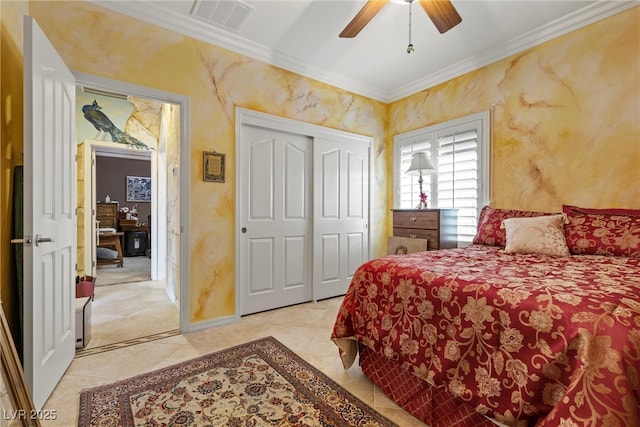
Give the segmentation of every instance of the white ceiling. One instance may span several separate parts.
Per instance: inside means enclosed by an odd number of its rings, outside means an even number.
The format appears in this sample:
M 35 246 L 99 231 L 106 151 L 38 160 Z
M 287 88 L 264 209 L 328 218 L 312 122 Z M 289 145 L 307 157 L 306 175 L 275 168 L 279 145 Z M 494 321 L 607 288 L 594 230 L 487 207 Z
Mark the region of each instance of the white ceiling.
M 338 34 L 364 5 L 367 0 L 243 0 L 252 10 L 237 30 L 230 31 L 191 14 L 196 0 L 142 0 L 132 1 L 90 0 L 98 5 L 207 42 L 380 101 L 390 102 L 445 81 L 533 46 L 640 4 L 640 0 L 600 0 L 594 1 L 564 0 L 452 0 L 463 21 L 445 34 L 440 34 L 418 4 L 412 6 L 412 40 L 416 51 L 409 55 L 406 50 L 409 39 L 409 5 L 391 0 L 354 39 L 340 39 Z M 198 0 L 204 2 L 218 0 Z

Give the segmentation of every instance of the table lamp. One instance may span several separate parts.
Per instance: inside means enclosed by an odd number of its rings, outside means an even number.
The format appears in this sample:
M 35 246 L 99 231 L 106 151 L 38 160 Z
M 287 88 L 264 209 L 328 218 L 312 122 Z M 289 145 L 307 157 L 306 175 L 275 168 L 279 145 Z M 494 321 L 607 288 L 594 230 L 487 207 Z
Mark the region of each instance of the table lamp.
M 426 195 L 423 191 L 422 185 L 423 183 L 423 174 L 427 174 L 436 172 L 436 169 L 429 159 L 426 152 L 417 152 L 413 154 L 411 163 L 408 170 L 405 173 L 409 175 L 418 175 L 419 177 L 418 181 L 420 192 L 420 201 L 416 209 L 422 209 L 427 207 Z

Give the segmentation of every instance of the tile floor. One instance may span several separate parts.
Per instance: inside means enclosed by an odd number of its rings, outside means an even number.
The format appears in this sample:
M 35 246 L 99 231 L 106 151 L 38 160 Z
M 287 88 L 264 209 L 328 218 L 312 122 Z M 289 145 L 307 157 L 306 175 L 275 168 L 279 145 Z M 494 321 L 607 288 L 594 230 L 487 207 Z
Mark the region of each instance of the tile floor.
M 110 383 L 164 367 L 248 341 L 267 336 L 273 336 L 317 368 L 376 410 L 401 426 L 421 426 L 425 425 L 395 405 L 366 378 L 356 365 L 345 371 L 342 367 L 336 347 L 329 338 L 334 320 L 341 301 L 339 297 L 314 303 L 313 302 L 243 317 L 239 322 L 175 336 L 88 356 L 76 357 L 45 405 L 44 409 L 56 411 L 57 420 L 44 422 L 43 426 L 58 426 L 71 427 L 77 424 L 79 396 L 82 389 Z M 135 327 L 142 327 L 143 322 L 157 323 L 157 318 L 149 314 L 135 320 Z M 152 299 L 151 287 L 144 295 Z M 101 297 L 99 291 L 96 295 L 97 302 Z
M 97 286 L 94 300 L 91 304 L 91 337 L 85 349 L 92 349 L 102 346 L 173 330 L 179 329 L 179 311 L 176 305 L 170 301 L 164 290 L 165 281 L 146 281 L 145 282 L 129 283 L 104 286 Z
M 98 286 L 137 282 L 151 280 L 151 258 L 143 256 L 138 256 L 134 257 L 124 257 L 123 262 L 123 268 L 116 265 L 99 265 L 96 272 L 96 283 Z
M 109 265 L 99 266 L 96 273 L 96 297 L 91 304 L 92 317 L 91 326 L 91 338 L 85 349 L 92 349 L 98 347 L 168 331 L 179 329 L 179 312 L 177 306 L 171 302 L 164 291 L 164 281 L 150 281 L 151 259 L 147 257 L 124 257 L 124 267 L 120 268 L 115 265 Z

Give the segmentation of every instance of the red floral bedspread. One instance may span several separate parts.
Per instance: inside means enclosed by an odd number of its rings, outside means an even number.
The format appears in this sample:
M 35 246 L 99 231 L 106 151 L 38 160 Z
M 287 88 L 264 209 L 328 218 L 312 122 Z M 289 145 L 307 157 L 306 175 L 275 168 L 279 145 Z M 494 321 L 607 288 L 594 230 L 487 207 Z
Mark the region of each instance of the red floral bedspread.
M 589 256 L 557 257 L 537 255 L 505 254 L 503 248 L 477 245 L 464 248 L 377 258 L 364 264 L 358 269 L 346 294 L 335 323 L 332 338 L 339 347 L 345 369 L 353 363 L 357 350 L 357 341 L 395 361 L 432 384 L 446 387 L 449 392 L 472 405 L 479 412 L 508 425 L 520 424 L 524 419 L 539 426 L 640 426 L 640 395 L 638 388 L 640 369 L 640 258 Z

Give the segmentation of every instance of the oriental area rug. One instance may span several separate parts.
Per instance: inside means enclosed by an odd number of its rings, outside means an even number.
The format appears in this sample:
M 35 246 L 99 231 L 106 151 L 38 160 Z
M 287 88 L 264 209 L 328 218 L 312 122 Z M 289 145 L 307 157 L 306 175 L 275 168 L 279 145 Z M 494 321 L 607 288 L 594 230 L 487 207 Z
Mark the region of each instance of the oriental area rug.
M 78 426 L 213 426 L 355 426 L 370 427 L 395 425 L 369 407 L 272 337 L 267 337 L 115 383 L 81 391 Z

